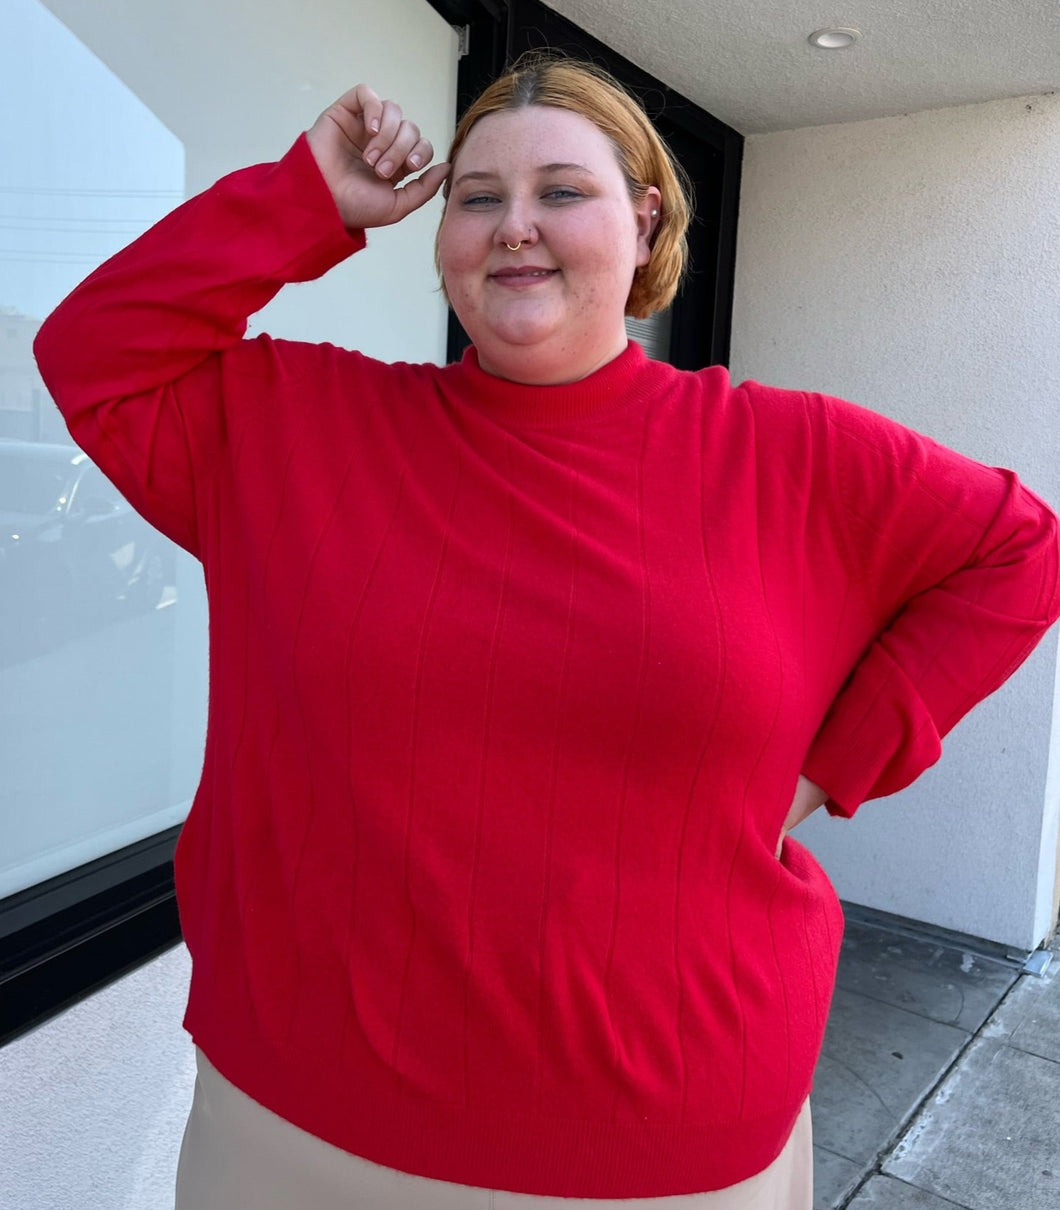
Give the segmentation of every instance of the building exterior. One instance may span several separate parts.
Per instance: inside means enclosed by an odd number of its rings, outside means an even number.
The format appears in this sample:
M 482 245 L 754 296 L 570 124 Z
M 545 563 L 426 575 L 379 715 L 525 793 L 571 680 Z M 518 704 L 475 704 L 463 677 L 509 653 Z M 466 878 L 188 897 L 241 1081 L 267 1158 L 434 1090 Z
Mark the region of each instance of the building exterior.
M 981 460 L 1011 466 L 1050 503 L 1060 504 L 1060 348 L 1054 338 L 1060 283 L 1060 99 L 1046 87 L 995 97 L 871 116 L 850 81 L 831 75 L 819 87 L 834 90 L 836 106 L 785 130 L 748 107 L 743 127 L 719 93 L 702 119 L 729 157 L 701 199 L 723 230 L 710 297 L 687 309 L 676 340 L 732 365 L 733 375 L 838 394 L 882 411 Z M 547 17 L 542 6 L 403 0 L 262 0 L 251 23 L 237 0 L 141 5 L 132 0 L 17 0 L 0 22 L 19 20 L 19 38 L 31 40 L 35 74 L 91 84 L 77 116 L 93 144 L 79 161 L 64 127 L 46 122 L 10 152 L 12 198 L 29 197 L 25 220 L 41 270 L 31 283 L 12 256 L 0 298 L 0 437 L 34 442 L 62 436 L 28 352 L 37 319 L 96 261 L 173 203 L 174 164 L 185 196 L 241 164 L 276 158 L 332 98 L 361 77 L 400 99 L 440 150 L 449 141 L 461 92 Z M 166 887 L 166 862 L 194 785 L 204 718 L 205 623 L 200 577 L 192 561 L 178 559 L 169 610 L 42 649 L 39 644 L 0 666 L 1 734 L 16 738 L 0 754 L 0 824 L 11 839 L 0 867 L 0 975 L 31 988 L 30 1006 L 14 1030 L 92 984 L 92 977 L 31 979 L 49 945 L 91 901 L 146 954 L 172 937 L 176 924 Z M 897 798 L 870 806 L 851 824 L 815 818 L 802 834 L 824 862 L 844 899 L 1027 951 L 1041 943 L 1056 923 L 1060 771 L 1060 685 L 1054 632 L 1007 687 L 957 728 L 938 767 Z M 317 283 L 287 289 L 253 324 L 280 335 L 350 344 L 386 359 L 444 360 L 453 338 L 431 265 L 438 201 L 394 231 L 374 232 L 367 251 Z M 574 24 L 679 90 L 656 35 L 597 0 L 559 5 Z M 94 722 L 52 708 L 57 698 L 95 703 Z M 114 971 L 98 938 L 87 968 Z M 726 66 L 704 42 L 703 77 Z M 128 660 L 133 692 L 112 674 L 119 660 Z M 79 232 L 94 232 L 89 252 L 75 242 Z M 150 739 L 129 742 L 137 718 Z

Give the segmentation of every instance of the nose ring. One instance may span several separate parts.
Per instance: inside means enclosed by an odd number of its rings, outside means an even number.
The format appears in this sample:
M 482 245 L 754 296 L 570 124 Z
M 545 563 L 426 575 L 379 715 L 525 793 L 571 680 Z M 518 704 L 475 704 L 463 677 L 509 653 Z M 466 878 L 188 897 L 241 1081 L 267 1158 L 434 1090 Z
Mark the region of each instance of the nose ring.
M 524 241 L 520 240 L 517 244 L 513 245 L 505 242 L 505 247 L 510 251 L 516 251 L 520 249 Z

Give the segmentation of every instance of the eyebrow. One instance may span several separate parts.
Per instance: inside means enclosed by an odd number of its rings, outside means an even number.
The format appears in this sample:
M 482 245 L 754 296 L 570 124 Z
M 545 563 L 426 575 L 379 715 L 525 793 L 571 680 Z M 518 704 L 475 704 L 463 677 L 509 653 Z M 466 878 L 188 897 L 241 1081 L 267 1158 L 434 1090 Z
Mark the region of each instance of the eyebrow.
M 585 166 L 576 163 L 556 162 L 540 166 L 536 171 L 543 175 L 559 171 L 568 172 L 572 171 L 589 176 L 596 175 Z M 500 174 L 488 171 L 469 171 L 460 175 L 453 183 L 454 187 L 466 181 L 489 181 L 498 179 Z

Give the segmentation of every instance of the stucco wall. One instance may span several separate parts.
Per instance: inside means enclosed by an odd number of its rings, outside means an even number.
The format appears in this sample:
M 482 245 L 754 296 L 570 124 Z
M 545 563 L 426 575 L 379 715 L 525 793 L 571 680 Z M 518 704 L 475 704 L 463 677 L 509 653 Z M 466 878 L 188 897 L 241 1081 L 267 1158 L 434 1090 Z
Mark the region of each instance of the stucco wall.
M 1060 493 L 1060 96 L 1047 95 L 748 138 L 741 196 L 732 368 L 735 377 L 819 390 L 862 402 L 983 461 L 1015 467 L 1027 484 L 1056 506 Z M 952 734 L 940 764 L 903 794 L 866 808 L 851 824 L 814 818 L 801 830 L 846 899 L 1024 948 L 1032 948 L 1050 929 L 1056 859 L 1057 772 L 1056 641 L 1054 633 L 1002 692 L 976 709 Z

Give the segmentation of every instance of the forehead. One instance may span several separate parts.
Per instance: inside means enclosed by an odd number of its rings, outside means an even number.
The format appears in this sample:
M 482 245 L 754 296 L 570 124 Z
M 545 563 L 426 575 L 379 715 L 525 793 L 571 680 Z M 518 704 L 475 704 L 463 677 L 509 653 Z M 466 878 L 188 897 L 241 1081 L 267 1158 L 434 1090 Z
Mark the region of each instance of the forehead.
M 454 176 L 461 171 L 487 171 L 500 172 L 512 167 L 541 166 L 558 162 L 583 165 L 595 173 L 613 170 L 622 173 L 612 141 L 590 120 L 575 112 L 548 106 L 532 105 L 512 110 L 499 111 L 481 118 L 469 131 L 454 163 Z

